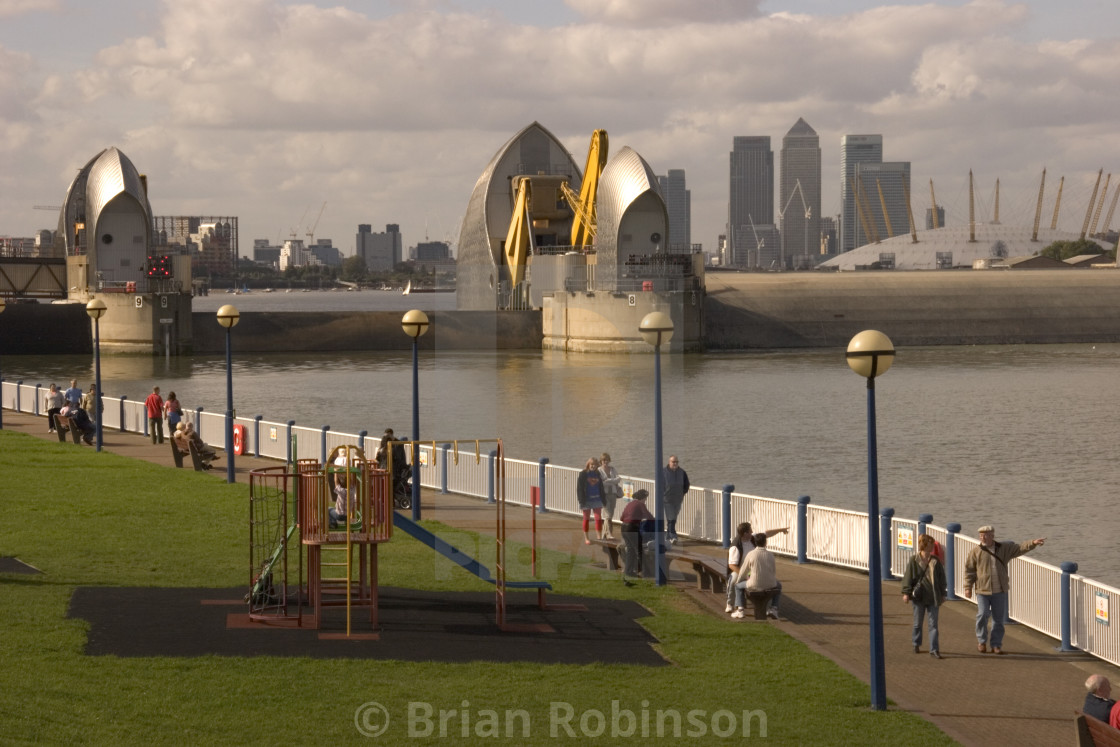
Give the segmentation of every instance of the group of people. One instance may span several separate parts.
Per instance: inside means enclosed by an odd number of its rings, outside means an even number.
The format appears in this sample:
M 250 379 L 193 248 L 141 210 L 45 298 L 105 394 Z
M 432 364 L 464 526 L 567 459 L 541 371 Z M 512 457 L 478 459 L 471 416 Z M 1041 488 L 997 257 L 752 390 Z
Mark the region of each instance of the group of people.
M 590 544 L 589 532 L 591 515 L 594 514 L 596 533 L 597 538 L 604 539 L 613 537 L 613 519 L 618 500 L 623 494 L 620 477 L 617 471 L 611 464 L 611 456 L 604 451 L 598 458 L 594 457 L 589 458 L 577 479 L 577 501 L 582 514 L 582 527 L 585 544 Z
M 975 630 L 978 652 L 1002 655 L 1005 624 L 1008 612 L 1009 573 L 1007 565 L 1011 560 L 1044 544 L 1044 537 L 1019 543 L 995 541 L 994 526 L 984 525 L 978 529 L 980 544 L 969 553 L 965 563 L 964 597 L 978 596 Z M 923 534 L 918 537 L 917 550 L 908 562 L 901 584 L 903 602 L 913 604 L 912 644 L 914 653 L 920 653 L 924 621 L 928 616 L 929 652 L 934 659 L 940 659 L 938 623 L 938 612 L 947 595 L 947 578 L 942 550 L 931 535 Z
M 735 536 L 729 548 L 728 557 L 727 597 L 725 611 L 735 618 L 745 618 L 745 597 L 752 593 L 771 593 L 766 615 L 777 620 L 782 586 L 776 575 L 776 561 L 774 555 L 766 548 L 769 537 L 788 532 L 788 527 L 753 533 L 751 523 L 745 522 L 738 525 Z
M 92 445 L 97 426 L 88 413 L 98 411 L 96 386 L 92 385 L 89 392 L 84 395 L 76 380 L 71 380 L 69 388 L 62 392 L 53 382 L 45 396 L 46 411 L 48 419 L 48 432 L 55 432 L 57 423 L 55 416 L 70 417 L 82 435 L 82 440 L 88 445 Z
M 219 458 L 217 451 L 204 442 L 195 430 L 191 422 L 179 421 L 171 438 L 172 442 L 181 454 L 190 454 L 190 444 L 193 443 L 205 469 L 211 469 L 211 462 Z
M 160 386 L 155 386 L 144 402 L 148 423 L 149 436 L 153 444 L 164 444 L 164 431 L 163 424 L 166 419 L 168 436 L 173 437 L 177 433 L 178 427 L 183 421 L 183 413 L 181 404 L 173 391 L 168 394 L 166 401 L 161 397 Z

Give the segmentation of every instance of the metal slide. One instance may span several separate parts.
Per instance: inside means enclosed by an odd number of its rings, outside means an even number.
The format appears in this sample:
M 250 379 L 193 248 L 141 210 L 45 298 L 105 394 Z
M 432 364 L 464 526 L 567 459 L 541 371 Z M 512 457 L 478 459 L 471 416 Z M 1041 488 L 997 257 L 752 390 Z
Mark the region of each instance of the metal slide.
M 394 511 L 394 526 L 404 531 L 411 536 L 444 556 L 470 573 L 493 585 L 496 581 L 488 568 L 448 543 L 399 512 Z M 544 581 L 507 581 L 506 586 L 510 588 L 527 589 L 552 589 L 551 585 Z

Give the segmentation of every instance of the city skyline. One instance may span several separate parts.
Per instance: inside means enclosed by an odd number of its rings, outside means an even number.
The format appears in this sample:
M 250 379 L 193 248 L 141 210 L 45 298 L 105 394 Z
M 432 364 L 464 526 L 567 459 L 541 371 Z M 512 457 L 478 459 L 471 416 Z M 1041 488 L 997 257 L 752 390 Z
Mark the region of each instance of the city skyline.
M 607 128 L 614 153 L 629 144 L 659 173 L 685 170 L 691 199 L 691 240 L 713 253 L 728 221 L 728 144 L 739 134 L 766 135 L 775 143 L 802 117 L 820 137 L 822 172 L 821 218 L 840 214 L 840 140 L 846 133 L 881 133 L 889 144 L 887 159 L 910 162 L 915 215 L 925 215 L 925 187 L 932 178 L 950 226 L 967 220 L 968 170 L 976 174 L 978 217 L 989 212 L 996 178 L 1001 179 L 1001 221 L 1031 220 L 1042 168 L 1049 169 L 1044 211 L 1052 210 L 1055 178 L 1066 176 L 1061 226 L 1078 231 L 1098 170 L 1120 171 L 1109 159 L 1120 145 L 1110 95 L 1120 72 L 1120 8 L 1114 3 L 981 0 L 886 5 L 868 0 L 719 1 L 710 3 L 571 0 L 549 5 L 487 0 L 475 3 L 356 0 L 294 4 L 277 0 L 151 2 L 124 0 L 103 8 L 70 0 L 0 0 L 0 191 L 0 235 L 29 236 L 57 224 L 57 214 L 33 208 L 60 204 L 76 171 L 103 148 L 117 146 L 149 177 L 150 200 L 157 215 L 234 215 L 240 217 L 243 255 L 258 237 L 277 244 L 294 232 L 302 238 L 321 211 L 315 234 L 352 255 L 358 224 L 399 224 L 406 244 L 456 240 L 471 189 L 493 151 L 532 120 L 552 130 L 582 165 L 591 130 Z M 852 38 L 889 40 L 889 44 L 848 44 Z M 523 77 L 512 60 L 532 60 Z

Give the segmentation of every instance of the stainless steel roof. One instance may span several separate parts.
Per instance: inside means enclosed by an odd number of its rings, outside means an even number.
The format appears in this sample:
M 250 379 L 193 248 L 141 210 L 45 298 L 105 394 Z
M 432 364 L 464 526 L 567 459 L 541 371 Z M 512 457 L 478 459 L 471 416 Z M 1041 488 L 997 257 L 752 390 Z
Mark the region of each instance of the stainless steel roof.
M 64 237 L 67 254 L 75 253 L 73 224 L 81 219 L 89 229 L 96 226 L 102 211 L 114 198 L 123 193 L 132 196 L 141 207 L 150 231 L 151 221 L 151 208 L 138 171 L 128 157 L 114 146 L 100 152 L 83 167 L 68 189 L 66 199 L 60 214 L 59 234 Z

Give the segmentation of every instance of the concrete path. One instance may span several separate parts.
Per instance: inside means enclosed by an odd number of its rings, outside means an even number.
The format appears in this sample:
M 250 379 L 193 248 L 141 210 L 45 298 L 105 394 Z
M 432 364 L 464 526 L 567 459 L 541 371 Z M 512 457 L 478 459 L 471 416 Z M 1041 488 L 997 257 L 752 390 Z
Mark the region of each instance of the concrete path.
M 883 582 L 887 693 L 895 708 L 914 711 L 965 745 L 1054 745 L 1074 742 L 1073 714 L 1084 699 L 1083 683 L 1089 674 L 1101 673 L 1120 684 L 1120 669 L 1081 653 L 1058 653 L 1056 641 L 1022 625 L 1008 626 L 1004 656 L 977 653 L 973 630 L 975 606 L 963 601 L 946 603 L 941 610 L 941 661 L 931 659 L 924 641 L 921 654 L 913 655 L 910 641 L 911 608 L 901 601 L 898 581 Z M 773 624 L 867 683 L 869 679 L 868 578 L 863 574 L 816 564 L 801 565 L 780 557 L 778 571 L 784 587 L 780 622 L 732 621 L 724 612 L 724 596 L 698 591 L 692 578 L 675 571 L 670 581 L 697 602 L 698 607 L 733 624 Z M 495 509 L 479 500 L 424 490 L 422 517 L 492 537 L 496 526 Z M 606 558 L 600 547 L 584 545 L 577 518 L 552 513 L 536 517 L 540 546 L 587 557 L 604 566 Z M 141 435 L 105 432 L 105 450 L 175 468 L 168 444 L 154 446 Z M 50 439 L 45 418 L 4 411 L 3 428 Z M 531 514 L 525 508 L 510 508 L 507 517 L 509 540 L 526 541 Z M 250 470 L 277 463 L 243 456 L 235 459 L 237 481 L 247 483 Z M 463 547 L 485 563 L 493 557 L 493 545 L 482 541 L 477 548 Z M 716 546 L 685 542 L 689 549 L 722 556 L 723 551 Z M 211 473 L 215 479 L 226 479 L 225 454 Z M 542 568 L 542 578 L 547 579 L 556 569 Z M 68 448 L 91 449 L 68 442 Z

